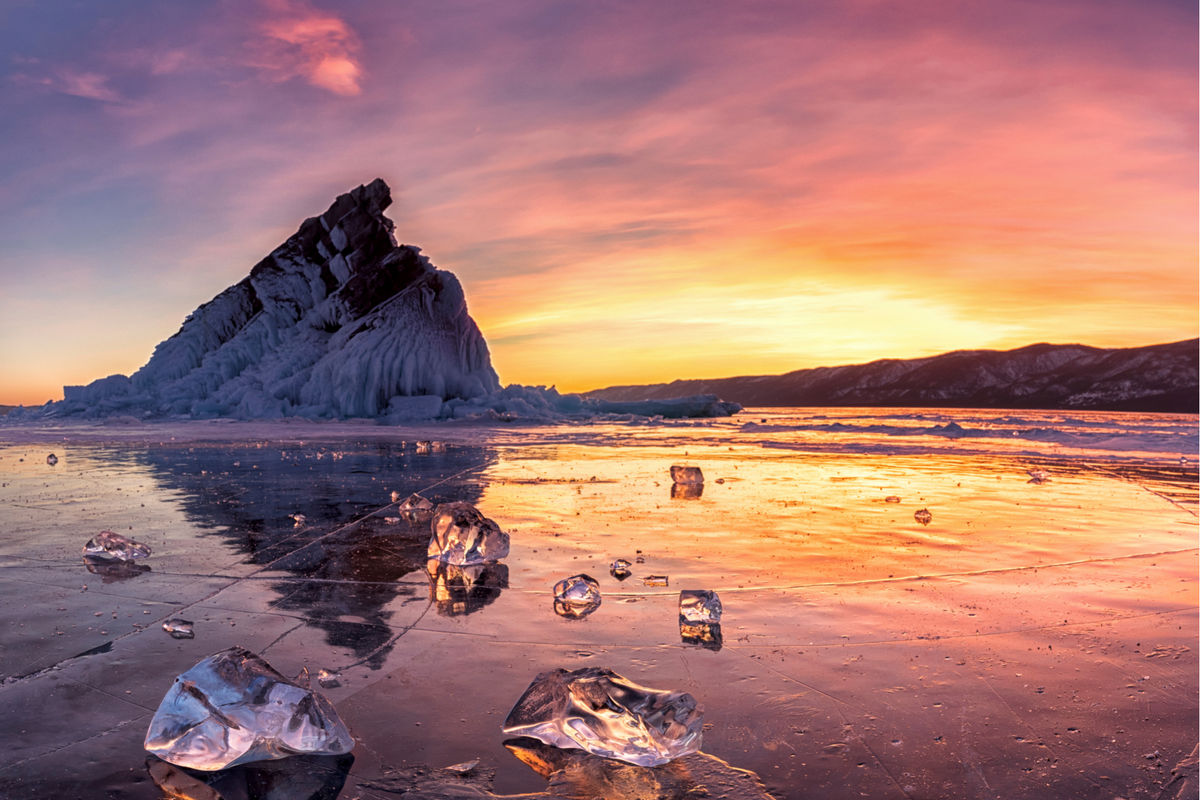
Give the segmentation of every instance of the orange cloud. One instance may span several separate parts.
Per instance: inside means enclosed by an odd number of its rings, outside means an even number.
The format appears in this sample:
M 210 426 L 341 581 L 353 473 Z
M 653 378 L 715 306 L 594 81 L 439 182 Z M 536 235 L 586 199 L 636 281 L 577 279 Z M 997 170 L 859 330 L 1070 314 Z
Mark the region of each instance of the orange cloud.
M 254 65 L 274 74 L 279 81 L 300 77 L 313 85 L 344 96 L 360 95 L 362 71 L 357 55 L 361 45 L 354 31 L 339 17 L 319 11 L 304 3 L 272 1 L 268 6 L 271 17 L 262 23 L 260 28 L 267 38 L 262 44 L 263 50 L 254 61 Z

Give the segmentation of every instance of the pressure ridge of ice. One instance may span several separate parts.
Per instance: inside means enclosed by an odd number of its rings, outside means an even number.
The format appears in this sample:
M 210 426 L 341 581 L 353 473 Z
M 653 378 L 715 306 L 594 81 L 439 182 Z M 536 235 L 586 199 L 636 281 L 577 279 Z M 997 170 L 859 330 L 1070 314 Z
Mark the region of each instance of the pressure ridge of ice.
M 349 753 L 355 742 L 332 706 L 324 697 L 283 677 L 259 656 L 236 646 L 208 657 L 177 677 L 152 718 L 144 741 L 145 749 L 169 763 L 200 770 L 216 770 L 253 761 L 276 759 L 298 754 L 333 755 Z
M 556 747 L 581 749 L 590 753 L 644 766 L 656 766 L 700 750 L 703 719 L 702 710 L 689 693 L 656 690 L 641 686 L 607 669 L 589 667 L 571 671 L 557 669 L 538 674 L 505 719 L 503 729 L 506 734 L 532 737 Z

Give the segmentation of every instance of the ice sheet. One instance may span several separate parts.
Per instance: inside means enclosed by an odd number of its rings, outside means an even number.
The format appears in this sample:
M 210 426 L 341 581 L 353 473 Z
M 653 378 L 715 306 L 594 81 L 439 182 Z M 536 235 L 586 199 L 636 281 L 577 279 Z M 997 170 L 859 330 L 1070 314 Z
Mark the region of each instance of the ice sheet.
M 141 745 L 149 718 L 173 678 L 205 655 L 238 644 L 260 653 L 283 673 L 337 671 L 340 685 L 324 690 L 360 743 L 329 782 L 346 796 L 387 797 L 407 775 L 479 758 L 489 793 L 540 795 L 575 780 L 615 781 L 601 765 L 559 764 L 557 754 L 515 757 L 499 727 L 531 676 L 548 669 L 598 666 L 691 693 L 705 708 L 704 756 L 728 771 L 751 770 L 776 797 L 1155 797 L 1197 742 L 1197 627 L 1196 466 L 1171 453 L 1121 449 L 1079 451 L 1043 442 L 1034 451 L 976 437 L 891 437 L 887 434 L 776 431 L 767 436 L 719 421 L 543 427 L 206 424 L 4 429 L 0 455 L 0 595 L 5 615 L 0 653 L 0 709 L 7 723 L 0 796 L 39 798 L 82 796 L 162 797 Z M 450 574 L 427 568 L 428 521 L 388 523 L 392 492 L 473 503 L 513 536 L 503 575 Z M 151 545 L 147 572 L 92 574 L 79 559 L 79 543 L 107 528 Z M 719 591 L 724 608 L 720 649 L 682 642 L 678 618 L 681 587 Z M 582 572 L 598 578 L 605 603 L 585 620 L 560 619 L 547 600 L 557 579 Z M 1092 414 L 1083 422 L 1116 438 L 1170 425 L 1195 440 L 1195 418 Z M 699 499 L 672 499 L 668 467 L 685 460 L 704 469 L 706 489 Z M 981 425 L 980 413 L 921 411 L 913 424 Z M 195 621 L 195 639 L 172 640 L 160 626 L 174 616 Z M 1045 428 L 1079 423 L 1021 411 L 1022 424 Z M 748 413 L 781 429 L 803 421 L 777 411 Z M 607 570 L 616 557 L 632 560 L 633 578 L 618 582 Z M 871 413 L 827 412 L 848 424 L 871 426 Z M 677 777 L 637 773 L 645 785 L 684 785 Z M 417 454 L 416 440 L 446 441 L 445 452 Z M 1029 485 L 1030 468 L 1047 468 L 1053 481 Z M 670 575 L 668 588 L 642 586 L 649 574 Z M 934 519 L 923 527 L 911 515 L 926 506 Z

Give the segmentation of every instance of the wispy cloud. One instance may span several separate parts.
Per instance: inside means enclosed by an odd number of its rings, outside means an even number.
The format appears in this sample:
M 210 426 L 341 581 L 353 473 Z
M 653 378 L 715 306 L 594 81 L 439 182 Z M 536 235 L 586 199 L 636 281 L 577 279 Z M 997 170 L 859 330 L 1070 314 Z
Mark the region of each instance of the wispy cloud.
M 363 72 L 358 54 L 361 46 L 358 36 L 345 21 L 336 15 L 318 10 L 305 3 L 294 0 L 271 0 L 266 5 L 268 17 L 258 26 L 263 37 L 254 43 L 255 52 L 251 62 L 275 80 L 283 81 L 299 77 L 318 87 L 340 95 L 353 96 L 361 93 Z

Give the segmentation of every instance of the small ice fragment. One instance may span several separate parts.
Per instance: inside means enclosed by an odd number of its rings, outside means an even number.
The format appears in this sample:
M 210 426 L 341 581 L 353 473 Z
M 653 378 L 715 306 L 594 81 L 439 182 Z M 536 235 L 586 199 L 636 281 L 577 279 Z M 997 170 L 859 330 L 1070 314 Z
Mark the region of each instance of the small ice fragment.
M 722 631 L 720 623 L 694 623 L 686 622 L 681 619 L 680 624 L 680 631 L 681 641 L 685 644 L 698 645 L 707 649 L 715 651 L 721 650 L 723 643 Z
M 82 552 L 85 559 L 108 561 L 128 561 L 148 557 L 152 552 L 149 546 L 135 541 L 113 531 L 105 530 L 95 536 L 84 545 Z
M 928 525 L 932 521 L 933 515 L 928 509 L 924 508 L 914 511 L 914 519 L 919 523 L 923 525 Z
M 719 479 L 716 479 L 715 483 L 720 484 L 724 484 L 726 479 L 722 478 L 717 478 Z
M 468 761 L 458 763 L 444 768 L 447 771 L 461 775 L 465 775 L 473 771 L 480 763 L 480 759 L 473 759 Z
M 901 502 L 901 497 L 894 495 L 890 495 L 884 498 L 884 502 L 889 503 L 896 504 Z
M 639 564 L 641 564 L 645 563 L 645 556 L 639 554 L 635 558 L 635 562 Z
M 429 558 L 438 559 L 448 564 L 469 565 L 495 562 L 507 556 L 509 551 L 509 536 L 492 520 L 483 516 L 473 505 L 465 502 L 455 502 L 438 505 L 431 519 L 431 537 L 427 552 Z
M 317 672 L 317 680 L 320 686 L 324 688 L 335 688 L 341 685 L 340 679 L 341 675 L 337 673 L 323 668 Z
M 561 616 L 572 618 L 581 618 L 594 612 L 601 604 L 601 595 L 598 582 L 586 574 L 578 574 L 557 582 L 553 589 L 555 598 L 554 609 Z
M 630 568 L 631 562 L 623 558 L 618 558 L 611 563 L 610 570 L 610 574 L 618 580 L 622 581 L 629 577 L 632 573 Z
M 398 511 L 405 513 L 409 513 L 414 514 L 433 511 L 434 505 L 431 501 L 417 493 L 408 496 L 398 507 Z
M 303 526 L 306 522 L 306 515 L 299 513 L 295 513 L 288 516 L 294 520 L 294 527 L 299 527 Z
M 672 484 L 670 494 L 672 499 L 698 499 L 702 497 L 704 488 L 704 483 L 685 484 L 679 483 Z
M 643 585 L 649 587 L 664 587 L 669 585 L 669 580 L 668 576 L 662 575 L 648 575 L 643 578 Z
M 432 443 L 429 441 L 417 441 L 415 444 L 417 454 L 428 454 L 432 452 Z
M 396 525 L 401 522 L 401 518 L 394 516 L 388 516 L 383 518 L 384 524 L 391 525 Z
M 555 747 L 581 749 L 593 754 L 644 766 L 656 766 L 698 751 L 701 745 L 703 718 L 702 710 L 690 694 L 656 690 L 638 685 L 607 669 L 590 667 L 571 671 L 557 669 L 538 674 L 504 721 L 503 731 L 508 734 L 533 737 Z
M 1030 479 L 1028 483 L 1041 485 L 1049 481 L 1051 477 L 1051 475 L 1048 471 L 1040 469 L 1035 469 L 1031 470 L 1027 470 L 1027 474 L 1030 475 Z
M 717 593 L 711 590 L 681 590 L 679 600 L 679 616 L 681 622 L 698 623 L 716 623 L 720 621 L 722 613 L 722 604 Z
M 276 759 L 298 754 L 331 755 L 349 753 L 355 742 L 327 699 L 288 680 L 257 655 L 237 646 L 208 657 L 177 677 L 152 718 L 143 744 L 147 750 L 165 761 L 188 768 L 211 771 L 253 761 Z
M 430 448 L 431 452 L 437 453 L 446 452 L 446 446 L 445 442 L 439 441 L 430 441 Z
M 393 490 L 390 495 L 392 503 L 395 503 L 399 501 L 401 496 L 399 492 L 395 490 Z
M 46 458 L 47 465 L 53 466 L 57 464 L 59 459 L 54 453 L 50 453 Z
M 194 639 L 193 622 L 179 618 L 171 618 L 162 623 L 162 627 L 172 638 L 181 639 Z
M 672 465 L 670 468 L 670 474 L 673 482 L 677 484 L 702 484 L 704 480 L 702 472 L 699 467 L 690 466 Z

